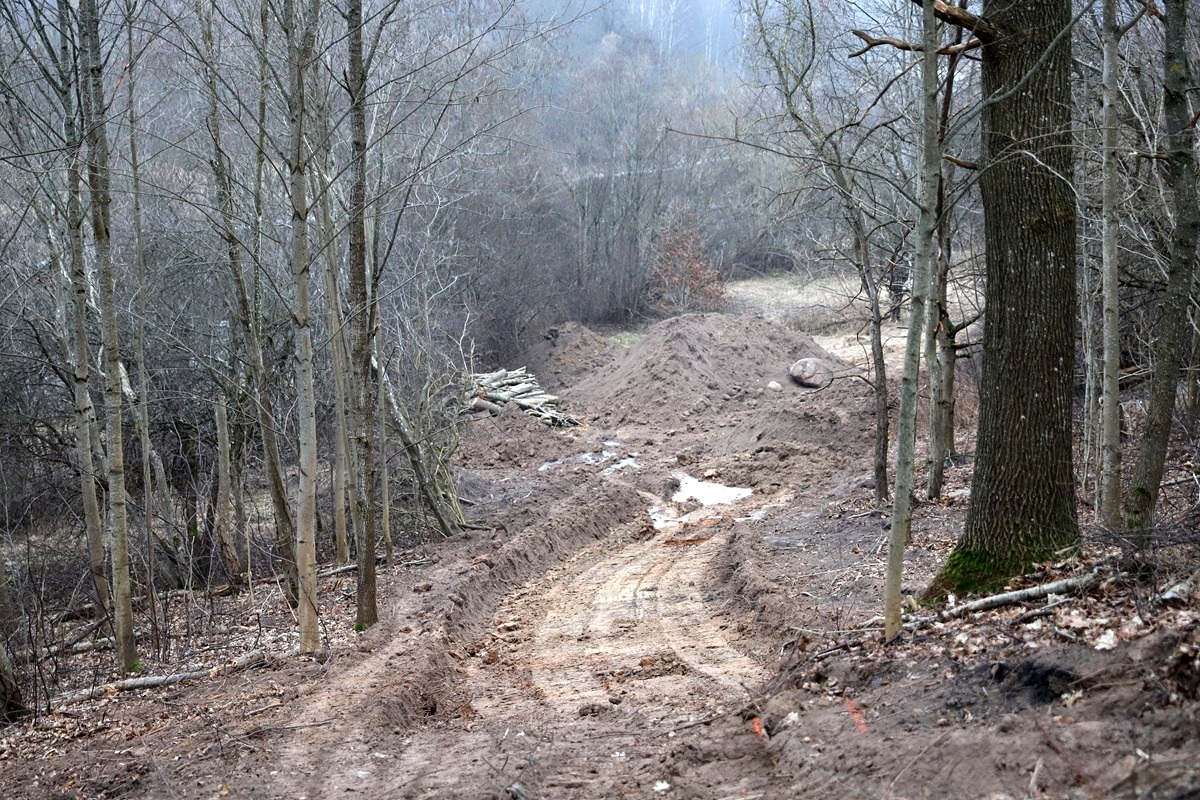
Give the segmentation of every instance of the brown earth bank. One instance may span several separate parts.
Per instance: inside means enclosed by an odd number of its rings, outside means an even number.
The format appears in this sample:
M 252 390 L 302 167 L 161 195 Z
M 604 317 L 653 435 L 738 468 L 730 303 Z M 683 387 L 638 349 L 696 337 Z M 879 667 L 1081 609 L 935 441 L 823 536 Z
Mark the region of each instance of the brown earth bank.
M 811 339 L 759 318 L 710 314 L 667 319 L 627 350 L 575 324 L 548 331 L 526 364 L 584 425 L 554 430 L 512 408 L 470 421 L 458 459 L 461 491 L 474 530 L 409 552 L 381 577 L 381 623 L 363 634 L 352 634 L 353 575 L 331 575 L 322 582 L 328 649 L 316 657 L 296 657 L 286 608 L 265 588 L 254 598 L 207 599 L 209 637 L 197 636 L 188 659 L 215 668 L 258 646 L 265 652 L 257 666 L 167 688 L 116 693 L 66 707 L 0 732 L 0 796 L 15 798 L 121 797 L 384 798 L 1173 798 L 1200 797 L 1200 626 L 1194 596 L 1170 605 L 1159 598 L 1164 560 L 1182 566 L 1185 553 L 1134 560 L 1100 544 L 1015 586 L 1098 570 L 1099 580 L 1084 596 L 1050 597 L 945 621 L 922 609 L 901 642 L 884 646 L 875 627 L 882 591 L 887 512 L 873 506 L 871 390 L 854 367 L 828 354 Z M 920 506 L 906 566 L 906 592 L 919 592 L 951 547 L 965 507 L 950 501 Z M 835 378 L 826 389 L 805 389 L 788 381 L 788 367 L 799 358 L 824 358 Z M 952 466 L 947 498 L 964 498 L 970 466 Z M 99 665 L 92 684 L 110 680 Z

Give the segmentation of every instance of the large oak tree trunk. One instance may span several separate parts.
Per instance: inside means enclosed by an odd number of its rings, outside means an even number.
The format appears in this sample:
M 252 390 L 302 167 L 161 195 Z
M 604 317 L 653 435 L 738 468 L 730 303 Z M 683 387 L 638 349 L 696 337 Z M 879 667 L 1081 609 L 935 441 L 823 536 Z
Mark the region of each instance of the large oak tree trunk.
M 930 592 L 935 594 L 985 589 L 1078 541 L 1072 450 L 1072 393 L 1076 296 L 1075 199 L 1071 188 L 1073 157 L 1071 136 L 1070 47 L 1071 3 L 1067 0 L 991 0 L 983 11 L 994 32 L 984 50 L 982 75 L 984 95 L 981 189 L 985 218 L 987 298 L 983 372 L 980 389 L 980 417 L 973 488 L 964 533 Z

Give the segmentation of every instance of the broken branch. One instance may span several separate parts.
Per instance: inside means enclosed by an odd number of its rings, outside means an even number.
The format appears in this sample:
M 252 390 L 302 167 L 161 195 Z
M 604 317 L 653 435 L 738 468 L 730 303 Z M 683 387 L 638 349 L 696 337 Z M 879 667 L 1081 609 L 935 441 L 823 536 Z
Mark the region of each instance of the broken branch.
M 934 0 L 934 13 L 940 20 L 974 32 L 978 38 L 986 42 L 996 38 L 997 30 L 983 18 L 970 12 L 963 8 L 952 6 L 942 0 Z M 918 6 L 923 5 L 922 0 L 911 0 Z
M 945 610 L 940 615 L 942 619 L 954 619 L 970 613 L 1041 598 L 1050 595 L 1082 590 L 1090 586 L 1099 579 L 1096 571 L 1084 575 L 986 597 Z
M 221 665 L 210 669 L 176 673 L 162 676 L 149 676 L 126 679 L 107 684 L 97 686 L 60 698 L 57 705 L 61 707 L 122 691 L 132 691 L 149 688 L 156 688 L 173 685 L 185 681 L 216 677 L 239 671 L 265 662 L 264 651 L 258 650 L 246 654 L 229 664 Z
M 864 42 L 866 46 L 850 54 L 851 58 L 860 56 L 877 46 L 886 45 L 906 52 L 923 52 L 923 46 L 892 37 L 874 37 L 861 30 L 851 30 L 853 34 Z M 977 38 L 973 38 L 967 41 L 943 46 L 936 51 L 939 55 L 957 55 L 983 46 L 983 41 Z

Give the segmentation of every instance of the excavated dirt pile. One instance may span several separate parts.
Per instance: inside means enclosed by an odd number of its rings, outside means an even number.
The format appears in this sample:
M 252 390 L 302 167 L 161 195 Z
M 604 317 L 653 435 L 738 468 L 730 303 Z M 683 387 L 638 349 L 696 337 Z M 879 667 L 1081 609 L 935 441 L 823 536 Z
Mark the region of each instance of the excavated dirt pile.
M 1137 593 L 1136 582 L 1105 581 L 1103 599 L 1057 599 L 1052 609 L 1016 608 L 927 625 L 896 645 L 882 646 L 873 620 L 880 606 L 888 515 L 873 504 L 871 389 L 855 366 L 832 357 L 808 337 L 755 317 L 703 314 L 664 320 L 627 350 L 574 323 L 547 332 L 521 363 L 488 367 L 527 367 L 583 426 L 553 430 L 513 406 L 468 423 L 456 461 L 460 494 L 471 527 L 451 541 L 428 541 L 402 564 L 381 572 L 382 622 L 362 635 L 344 630 L 318 659 L 281 654 L 261 669 L 169 692 L 120 695 L 80 706 L 79 716 L 94 721 L 85 736 L 55 738 L 49 723 L 0 741 L 4 797 L 498 798 L 505 800 L 572 798 L 1184 798 L 1200 784 L 1195 675 L 1200 674 L 1200 623 L 1193 604 L 1163 609 Z M 906 568 L 906 592 L 919 591 L 940 563 L 961 526 L 963 505 L 948 501 L 920 505 Z M 806 389 L 788 380 L 789 367 L 800 358 L 818 359 L 834 378 L 826 388 Z M 342 575 L 321 586 L 336 608 L 352 605 L 353 582 Z M 248 614 L 235 598 L 211 614 L 241 620 Z M 970 468 L 955 466 L 948 477 L 960 498 Z

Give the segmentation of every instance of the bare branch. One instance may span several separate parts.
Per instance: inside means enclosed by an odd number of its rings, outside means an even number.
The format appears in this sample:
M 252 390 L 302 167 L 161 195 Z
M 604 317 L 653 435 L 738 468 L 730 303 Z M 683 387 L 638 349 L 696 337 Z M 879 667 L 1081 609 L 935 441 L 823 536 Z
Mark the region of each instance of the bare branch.
M 935 0 L 934 5 L 935 15 L 944 22 L 973 31 L 977 37 L 985 43 L 995 38 L 997 34 L 996 29 L 982 17 L 974 14 L 965 9 L 952 6 L 942 0 Z M 922 0 L 911 0 L 918 6 L 922 5 Z
M 892 37 L 886 37 L 876 38 L 861 30 L 851 30 L 853 34 L 865 42 L 866 46 L 850 54 L 851 58 L 860 56 L 877 46 L 885 45 L 893 47 L 899 50 L 913 52 L 922 52 L 924 47 Z M 936 52 L 940 55 L 958 55 L 968 51 L 982 47 L 984 43 L 980 38 L 973 38 L 967 41 L 940 47 Z
M 853 30 L 850 32 L 865 42 L 866 46 L 861 49 L 850 54 L 851 58 L 857 57 L 864 54 L 875 47 L 883 45 L 887 45 L 903 51 L 918 52 L 922 51 L 923 47 L 892 37 L 887 37 L 877 38 L 873 37 L 861 30 Z
M 943 153 L 942 159 L 954 165 L 967 170 L 978 170 L 978 165 L 976 162 L 960 159 L 952 155 Z

